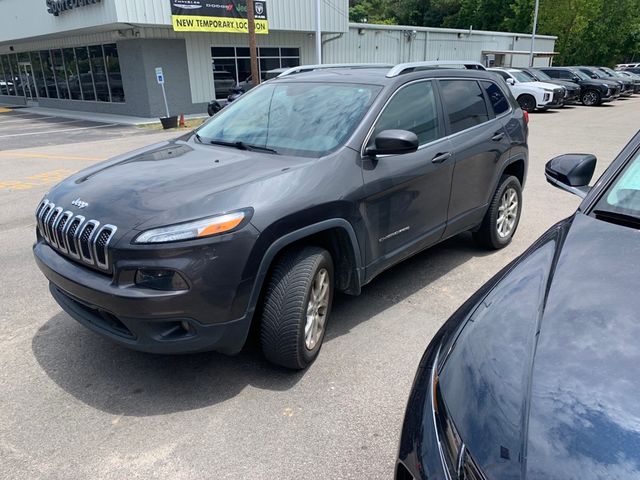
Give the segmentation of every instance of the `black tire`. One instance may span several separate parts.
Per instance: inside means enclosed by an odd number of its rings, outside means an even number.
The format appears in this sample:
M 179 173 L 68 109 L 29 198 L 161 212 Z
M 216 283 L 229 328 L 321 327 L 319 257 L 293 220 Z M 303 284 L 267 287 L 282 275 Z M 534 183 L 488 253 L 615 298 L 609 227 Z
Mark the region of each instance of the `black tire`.
M 518 97 L 517 100 L 522 110 L 523 110 L 529 113 L 533 112 L 536 108 L 537 104 L 536 98 L 531 95 L 527 94 L 523 94 Z
M 269 278 L 263 303 L 260 333 L 260 341 L 264 355 L 270 362 L 291 369 L 304 369 L 315 360 L 321 348 L 330 314 L 333 297 L 334 273 L 333 262 L 330 253 L 321 248 L 309 246 L 289 251 L 279 258 Z M 327 272 L 329 281 L 328 298 L 322 330 L 319 337 L 313 346 L 309 349 L 305 338 L 305 328 L 307 324 L 307 310 L 310 304 L 312 290 L 316 279 L 323 271 Z
M 601 104 L 601 95 L 598 91 L 594 90 L 587 90 L 581 94 L 581 103 L 586 106 L 597 106 Z
M 474 239 L 483 247 L 496 250 L 506 247 L 511 241 L 517 229 L 521 215 L 522 205 L 522 189 L 519 180 L 514 176 L 503 175 L 491 201 L 482 223 L 478 230 L 473 233 Z M 503 205 L 503 199 L 507 193 L 511 194 L 514 191 L 517 198 L 517 206 L 512 227 L 509 229 L 508 234 L 503 236 L 499 231 L 498 218 L 499 220 L 501 206 Z

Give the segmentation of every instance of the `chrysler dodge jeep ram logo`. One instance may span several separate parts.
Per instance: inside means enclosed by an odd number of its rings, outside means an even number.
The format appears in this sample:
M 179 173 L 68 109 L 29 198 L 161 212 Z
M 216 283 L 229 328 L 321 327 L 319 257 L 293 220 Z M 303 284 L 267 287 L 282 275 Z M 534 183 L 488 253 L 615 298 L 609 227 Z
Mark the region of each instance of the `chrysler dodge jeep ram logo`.
M 47 11 L 52 15 L 57 16 L 64 11 L 71 10 L 75 8 L 94 4 L 101 3 L 102 0 L 46 0 Z
M 264 11 L 264 7 L 263 3 L 259 2 L 256 2 L 255 5 L 255 13 L 258 15 L 263 15 Z
M 78 198 L 70 203 L 80 209 L 84 209 L 85 208 L 89 205 L 88 203 L 83 201 L 79 198 Z

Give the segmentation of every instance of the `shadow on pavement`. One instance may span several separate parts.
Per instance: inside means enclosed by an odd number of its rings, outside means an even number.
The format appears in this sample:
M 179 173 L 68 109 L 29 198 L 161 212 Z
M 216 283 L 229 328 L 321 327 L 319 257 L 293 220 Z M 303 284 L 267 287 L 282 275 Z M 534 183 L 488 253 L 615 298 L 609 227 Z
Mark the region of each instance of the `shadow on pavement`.
M 32 339 L 32 350 L 41 367 L 58 386 L 85 404 L 111 414 L 133 416 L 150 416 L 198 409 L 231 399 L 248 386 L 273 391 L 285 391 L 295 386 L 305 373 L 280 369 L 269 364 L 263 359 L 255 341 L 251 341 L 239 355 L 231 357 L 215 353 L 206 353 L 178 356 L 153 355 L 132 351 L 116 345 L 86 329 L 69 317 L 66 313 L 60 312 L 43 325 Z M 454 238 L 423 252 L 385 272 L 364 288 L 361 297 L 337 295 L 331 321 L 328 326 L 325 342 L 349 333 L 353 328 L 405 299 L 472 258 L 491 254 L 476 247 L 469 234 L 465 234 Z

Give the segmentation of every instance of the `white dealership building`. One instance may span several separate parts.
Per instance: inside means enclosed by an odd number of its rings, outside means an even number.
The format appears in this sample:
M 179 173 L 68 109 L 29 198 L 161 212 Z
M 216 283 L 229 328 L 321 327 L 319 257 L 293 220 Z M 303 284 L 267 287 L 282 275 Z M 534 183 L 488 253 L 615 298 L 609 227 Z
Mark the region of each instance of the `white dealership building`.
M 162 68 L 170 110 L 174 113 L 202 113 L 211 99 L 227 97 L 231 87 L 247 78 L 250 72 L 248 34 L 223 32 L 223 22 L 217 23 L 213 31 L 180 31 L 172 15 L 178 2 L 183 8 L 204 3 L 200 0 L 0 0 L 0 104 L 23 105 L 148 117 L 162 116 L 164 112 L 162 90 L 157 81 L 156 68 Z M 474 60 L 494 65 L 522 66 L 527 65 L 532 36 L 526 34 L 442 29 L 348 23 L 348 0 L 321 0 L 321 26 L 324 63 L 357 63 L 368 62 L 395 63 L 424 60 Z M 258 35 L 261 74 L 271 69 L 317 63 L 315 46 L 316 0 L 256 0 L 267 17 L 268 33 Z M 549 65 L 553 58 L 555 37 L 537 36 L 535 44 L 535 65 Z M 245 0 L 221 0 L 215 7 L 228 5 L 228 10 L 244 12 Z

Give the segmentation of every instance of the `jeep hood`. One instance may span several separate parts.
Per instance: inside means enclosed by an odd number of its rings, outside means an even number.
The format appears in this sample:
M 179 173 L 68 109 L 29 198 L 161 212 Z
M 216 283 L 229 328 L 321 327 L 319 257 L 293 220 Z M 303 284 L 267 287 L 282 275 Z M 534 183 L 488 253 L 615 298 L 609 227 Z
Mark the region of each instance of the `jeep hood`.
M 106 223 L 114 224 L 121 230 L 127 230 L 165 225 L 250 206 L 254 198 L 261 195 L 266 183 L 274 177 L 295 175 L 297 170 L 312 159 L 246 151 L 229 147 L 202 145 L 194 142 L 177 140 L 158 144 L 93 166 L 70 177 L 52 189 L 48 198 L 56 204 L 77 214 Z M 81 210 L 71 203 L 78 198 L 89 205 Z

